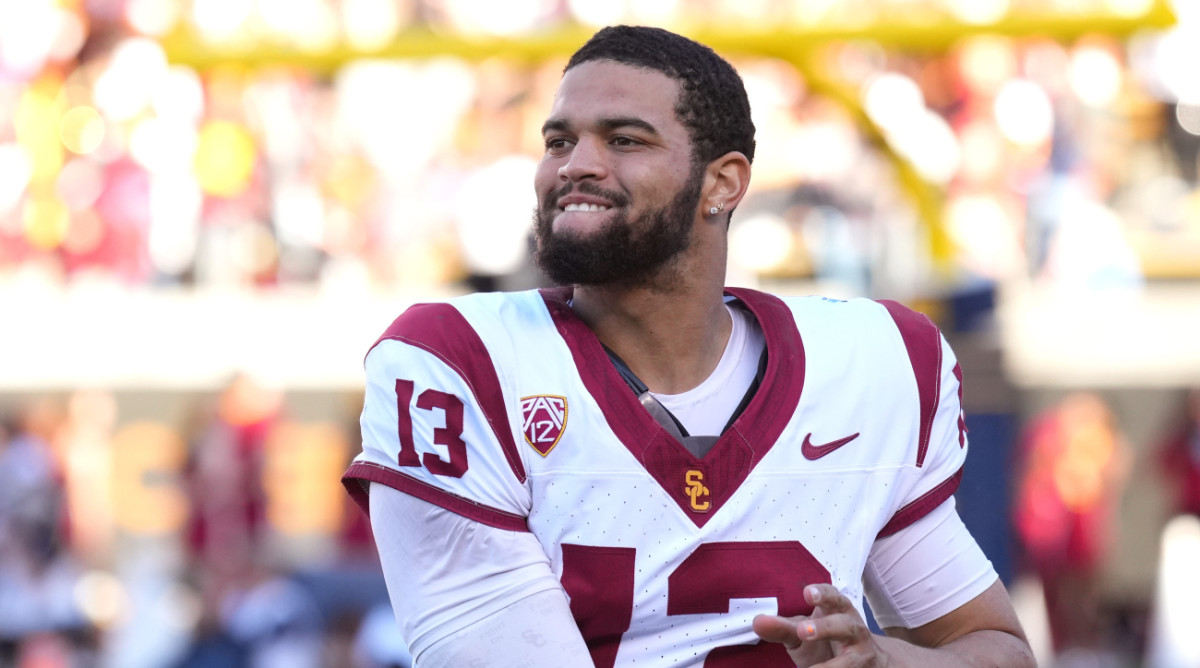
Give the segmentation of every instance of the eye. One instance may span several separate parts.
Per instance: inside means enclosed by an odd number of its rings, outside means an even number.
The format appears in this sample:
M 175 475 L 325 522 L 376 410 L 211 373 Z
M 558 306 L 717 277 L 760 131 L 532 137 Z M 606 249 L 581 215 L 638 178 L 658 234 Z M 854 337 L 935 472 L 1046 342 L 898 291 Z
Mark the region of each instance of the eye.
M 545 138 L 545 148 L 548 154 L 561 154 L 570 148 L 571 143 L 567 138 L 560 136 L 553 136 Z
M 631 137 L 622 135 L 618 135 L 611 138 L 610 143 L 619 147 L 631 147 L 639 145 L 641 143 Z

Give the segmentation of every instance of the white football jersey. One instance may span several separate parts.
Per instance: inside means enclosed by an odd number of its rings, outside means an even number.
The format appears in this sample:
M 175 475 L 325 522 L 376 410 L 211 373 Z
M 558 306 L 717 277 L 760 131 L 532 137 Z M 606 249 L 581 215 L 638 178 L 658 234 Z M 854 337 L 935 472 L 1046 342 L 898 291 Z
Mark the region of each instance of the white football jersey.
M 568 306 L 569 289 L 471 295 L 443 303 L 415 305 L 400 316 L 368 353 L 362 450 L 346 474 L 346 486 L 365 509 L 367 482 L 379 482 L 490 526 L 534 534 L 546 551 L 597 666 L 793 666 L 781 645 L 758 642 L 750 623 L 755 614 L 809 615 L 801 590 L 809 582 L 831 582 L 853 601 L 861 601 L 863 571 L 874 541 L 906 527 L 948 499 L 958 486 L 967 452 L 960 406 L 961 373 L 947 344 L 929 319 L 893 302 L 776 297 L 752 290 L 728 289 L 757 318 L 765 338 L 768 366 L 753 400 L 705 457 L 698 459 L 654 421 L 616 371 L 598 340 Z

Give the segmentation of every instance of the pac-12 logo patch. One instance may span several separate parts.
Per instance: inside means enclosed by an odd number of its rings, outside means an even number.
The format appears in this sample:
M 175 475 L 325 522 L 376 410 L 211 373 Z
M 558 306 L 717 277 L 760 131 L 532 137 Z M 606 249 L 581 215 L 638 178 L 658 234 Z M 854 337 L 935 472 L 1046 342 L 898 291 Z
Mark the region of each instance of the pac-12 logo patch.
M 566 397 L 554 395 L 536 395 L 520 399 L 523 416 L 523 430 L 526 441 L 540 454 L 544 457 L 557 445 L 565 429 L 568 409 Z

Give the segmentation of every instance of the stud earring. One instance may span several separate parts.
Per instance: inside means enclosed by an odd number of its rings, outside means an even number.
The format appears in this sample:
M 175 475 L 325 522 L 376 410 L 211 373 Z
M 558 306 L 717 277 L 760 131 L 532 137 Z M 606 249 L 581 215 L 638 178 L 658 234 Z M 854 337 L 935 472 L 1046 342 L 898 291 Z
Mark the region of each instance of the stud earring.
M 709 210 L 709 214 L 712 215 L 716 215 L 719 211 L 718 207 L 714 206 L 711 206 Z

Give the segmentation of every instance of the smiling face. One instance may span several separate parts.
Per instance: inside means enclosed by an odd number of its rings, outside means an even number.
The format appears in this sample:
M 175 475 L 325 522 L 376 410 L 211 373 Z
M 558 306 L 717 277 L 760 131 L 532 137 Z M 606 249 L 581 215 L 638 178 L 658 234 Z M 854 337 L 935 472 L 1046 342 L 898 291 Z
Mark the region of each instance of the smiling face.
M 697 215 L 704 165 L 693 166 L 689 133 L 676 116 L 677 82 L 656 71 L 601 60 L 582 63 L 565 73 L 543 132 L 546 148 L 534 182 L 539 200 L 535 227 L 538 243 L 535 259 L 550 278 L 560 284 L 599 285 L 641 285 L 651 280 L 669 262 L 688 247 Z

